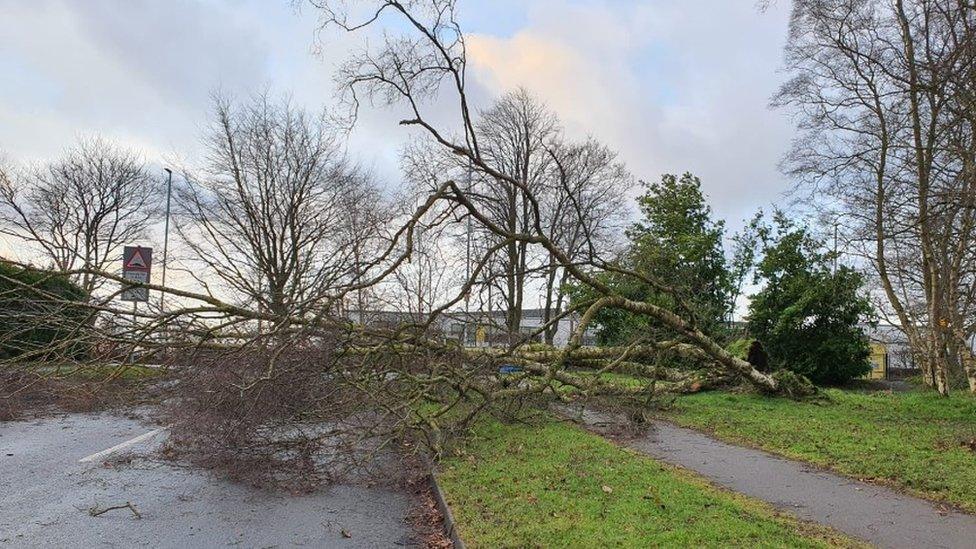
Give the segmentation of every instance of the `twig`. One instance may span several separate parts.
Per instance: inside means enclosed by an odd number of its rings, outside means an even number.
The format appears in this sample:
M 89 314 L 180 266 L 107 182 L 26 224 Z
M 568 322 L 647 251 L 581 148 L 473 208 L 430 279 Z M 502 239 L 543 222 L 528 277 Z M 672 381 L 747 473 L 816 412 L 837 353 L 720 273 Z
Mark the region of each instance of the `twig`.
M 109 511 L 128 508 L 137 519 L 142 519 L 141 514 L 137 510 L 130 502 L 127 502 L 123 505 L 112 506 L 99 510 L 97 505 L 90 508 L 89 511 L 89 515 L 93 517 L 99 516 Z

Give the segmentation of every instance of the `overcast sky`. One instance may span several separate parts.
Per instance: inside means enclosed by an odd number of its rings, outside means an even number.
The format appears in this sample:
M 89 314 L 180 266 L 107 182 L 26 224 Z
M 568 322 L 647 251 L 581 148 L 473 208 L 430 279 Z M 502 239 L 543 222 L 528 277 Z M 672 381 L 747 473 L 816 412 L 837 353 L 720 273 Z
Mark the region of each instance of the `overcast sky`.
M 776 200 L 789 185 L 775 168 L 793 133 L 787 116 L 766 107 L 780 80 L 781 53 L 787 30 L 788 2 L 761 13 L 753 0 L 460 0 L 461 16 L 469 36 L 471 76 L 484 98 L 522 85 L 549 102 L 572 134 L 594 136 L 617 150 L 637 177 L 656 180 L 661 173 L 690 171 L 700 176 L 716 212 L 734 227 L 758 207 Z M 151 163 L 191 161 L 198 155 L 200 130 L 206 123 L 211 93 L 218 90 L 239 96 L 262 90 L 292 94 L 295 101 L 315 110 L 332 105 L 332 70 L 360 40 L 329 33 L 315 40 L 317 14 L 307 6 L 297 12 L 289 0 L 0 0 L 0 148 L 10 160 L 26 162 L 52 157 L 79 135 L 102 134 L 141 150 Z M 369 112 L 351 138 L 350 152 L 393 188 L 399 184 L 398 151 L 412 131 L 398 126 L 394 112 Z

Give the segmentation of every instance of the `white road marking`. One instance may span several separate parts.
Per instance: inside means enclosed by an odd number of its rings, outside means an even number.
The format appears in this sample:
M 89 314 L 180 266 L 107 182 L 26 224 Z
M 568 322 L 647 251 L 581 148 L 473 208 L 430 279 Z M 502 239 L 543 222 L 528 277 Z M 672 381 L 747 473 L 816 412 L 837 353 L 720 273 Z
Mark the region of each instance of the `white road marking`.
M 142 442 L 149 439 L 163 431 L 167 430 L 169 427 L 161 427 L 128 440 L 117 445 L 80 459 L 79 463 L 98 461 L 126 448 Z

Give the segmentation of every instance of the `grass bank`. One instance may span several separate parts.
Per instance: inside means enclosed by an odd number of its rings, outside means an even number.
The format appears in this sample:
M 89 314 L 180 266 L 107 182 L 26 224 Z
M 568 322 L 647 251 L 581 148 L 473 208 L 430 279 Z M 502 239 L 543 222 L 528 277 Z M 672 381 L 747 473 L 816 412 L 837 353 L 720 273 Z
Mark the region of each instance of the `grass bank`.
M 693 474 L 633 453 L 572 425 L 554 420 L 541 420 L 535 425 L 509 425 L 486 420 L 459 454 L 446 461 L 439 479 L 466 543 L 478 547 L 525 547 L 696 546 L 805 547 L 850 546 L 853 542 L 826 529 L 802 523 L 779 514 L 764 504 L 717 489 Z
M 762 448 L 788 457 L 815 463 L 854 477 L 885 482 L 921 496 L 949 502 L 976 513 L 976 451 L 969 445 L 976 437 L 976 399 L 967 394 L 957 394 L 947 399 L 927 390 L 867 393 L 829 389 L 824 401 L 801 402 L 755 395 L 712 392 L 680 397 L 670 418 L 676 423 L 710 432 L 722 439 Z
M 60 412 L 93 412 L 118 406 L 131 405 L 155 398 L 146 391 L 166 374 L 163 370 L 139 365 L 120 366 L 113 364 L 69 365 L 43 364 L 11 367 L 0 369 L 0 421 L 8 421 Z

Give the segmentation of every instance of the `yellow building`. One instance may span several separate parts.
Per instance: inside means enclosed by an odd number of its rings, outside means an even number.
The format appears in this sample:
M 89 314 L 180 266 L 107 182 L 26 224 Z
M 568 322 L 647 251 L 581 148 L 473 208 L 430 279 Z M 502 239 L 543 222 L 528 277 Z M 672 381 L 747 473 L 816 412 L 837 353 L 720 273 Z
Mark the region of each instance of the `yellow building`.
M 871 353 L 869 359 L 872 365 L 872 370 L 863 377 L 866 379 L 887 379 L 889 360 L 887 346 L 881 343 L 873 342 L 870 345 Z

